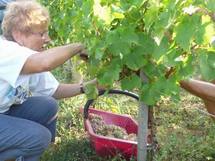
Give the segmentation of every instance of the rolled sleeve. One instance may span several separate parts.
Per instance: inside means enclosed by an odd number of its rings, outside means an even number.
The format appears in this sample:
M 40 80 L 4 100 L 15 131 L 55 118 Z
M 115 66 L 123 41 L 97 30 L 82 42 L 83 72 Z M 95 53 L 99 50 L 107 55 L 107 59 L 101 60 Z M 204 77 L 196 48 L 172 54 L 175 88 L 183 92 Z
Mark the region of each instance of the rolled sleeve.
M 56 91 L 59 85 L 59 83 L 55 78 L 50 72 L 45 72 L 41 73 L 35 74 L 30 78 L 30 90 L 33 96 L 53 96 L 53 95 Z

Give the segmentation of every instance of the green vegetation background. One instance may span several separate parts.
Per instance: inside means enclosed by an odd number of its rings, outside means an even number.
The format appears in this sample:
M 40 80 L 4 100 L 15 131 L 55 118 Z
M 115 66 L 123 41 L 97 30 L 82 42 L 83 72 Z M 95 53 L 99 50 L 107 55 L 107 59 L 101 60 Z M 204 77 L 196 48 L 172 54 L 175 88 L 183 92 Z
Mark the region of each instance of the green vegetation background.
M 210 161 L 215 160 L 215 125 L 212 119 L 198 110 L 197 109 L 205 110 L 201 101 L 197 98 L 192 96 L 184 91 L 180 91 L 181 101 L 172 100 L 169 98 L 162 98 L 160 102 L 154 107 L 154 116 L 155 118 L 154 125 L 156 132 L 156 137 L 160 147 L 154 157 L 154 161 Z M 86 102 L 86 97 L 83 95 L 59 101 L 59 113 L 58 118 L 56 143 L 50 146 L 50 147 L 42 157 L 42 161 L 108 161 L 121 161 L 117 155 L 115 158 L 104 159 L 96 155 L 83 128 L 83 118 L 80 112 L 80 108 L 83 107 Z M 50 28 L 50 34 L 53 40 L 52 46 L 68 43 L 78 37 L 89 34 L 91 36 L 91 32 L 84 33 L 80 32 L 75 35 L 70 35 L 76 31 L 76 30 L 81 31 L 89 27 L 88 19 L 85 19 L 84 23 L 79 26 L 78 21 L 81 16 L 74 16 L 75 12 L 71 12 L 74 7 L 73 2 L 78 4 L 83 0 L 68 1 L 58 0 L 60 1 L 46 0 L 41 0 L 43 4 L 52 9 L 52 20 Z M 138 111 L 138 103 L 125 97 L 119 96 L 110 97 L 106 96 L 97 100 L 95 107 L 114 112 L 124 114 L 129 114 L 136 118 Z M 76 57 L 72 62 L 68 62 L 54 71 L 53 72 L 59 81 L 66 82 L 80 81 L 80 74 L 75 74 L 74 70 L 79 70 L 82 75 L 85 71 L 86 67 L 80 64 Z M 83 13 L 88 13 L 90 6 L 86 3 Z M 74 32 L 70 32 L 72 28 L 72 24 L 78 24 L 74 28 Z M 138 2 L 138 0 L 133 1 L 127 1 L 132 3 Z M 184 37 L 182 34 L 182 43 L 184 43 Z M 163 1 L 164 2 L 172 2 L 171 0 Z M 70 17 L 76 17 L 76 21 Z M 156 0 L 152 0 L 151 2 L 156 2 Z M 64 13 L 70 13 L 69 16 Z M 196 4 L 200 1 L 196 0 Z M 99 24 L 98 26 L 103 29 Z M 86 0 L 86 2 L 92 2 Z M 214 72 L 210 72 L 212 75 Z M 213 5 L 212 0 L 210 0 Z M 90 29 L 95 29 L 91 27 Z
M 154 157 L 154 161 L 200 161 L 215 160 L 215 125 L 212 119 L 198 110 L 197 109 L 205 111 L 202 102 L 197 98 L 192 96 L 184 91 L 181 91 L 181 100 L 177 101 L 171 100 L 167 98 L 163 98 L 154 108 L 154 116 L 155 118 L 154 125 L 156 132 L 156 137 L 159 144 L 160 148 L 156 153 Z M 117 156 L 114 158 L 104 159 L 96 155 L 94 150 L 90 145 L 89 140 L 83 127 L 83 118 L 80 112 L 80 108 L 83 107 L 86 102 L 86 98 L 83 94 L 79 96 L 63 100 L 59 102 L 60 109 L 59 111 L 57 129 L 57 136 L 56 143 L 50 147 L 42 157 L 42 161 L 103 161 L 107 160 L 112 161 L 123 161 Z M 138 103 L 132 99 L 122 96 L 105 96 L 97 98 L 95 106 L 96 108 L 123 114 L 129 114 L 136 119 L 138 111 Z M 58 68 L 54 73 L 58 78 L 60 80 L 64 79 L 62 75 L 62 68 Z

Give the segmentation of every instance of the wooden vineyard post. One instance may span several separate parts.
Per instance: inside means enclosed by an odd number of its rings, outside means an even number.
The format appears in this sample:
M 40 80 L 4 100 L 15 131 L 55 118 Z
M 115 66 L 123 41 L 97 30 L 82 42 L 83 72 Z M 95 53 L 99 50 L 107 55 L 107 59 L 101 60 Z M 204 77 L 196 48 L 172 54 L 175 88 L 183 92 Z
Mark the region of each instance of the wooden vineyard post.
M 137 160 L 140 161 L 147 161 L 147 143 L 148 127 L 148 115 L 149 107 L 142 102 L 140 101 L 139 105 L 138 118 L 138 149 Z M 142 80 L 142 81 L 147 82 L 147 79 L 143 72 L 144 71 L 141 71 L 140 76 Z

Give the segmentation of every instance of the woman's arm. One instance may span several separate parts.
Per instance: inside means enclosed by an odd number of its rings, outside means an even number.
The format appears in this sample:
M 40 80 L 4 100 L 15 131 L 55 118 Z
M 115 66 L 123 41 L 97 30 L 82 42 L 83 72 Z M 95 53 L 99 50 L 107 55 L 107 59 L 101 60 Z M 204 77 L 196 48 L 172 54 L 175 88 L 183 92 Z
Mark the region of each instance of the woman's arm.
M 81 89 L 81 85 L 79 84 L 60 84 L 57 89 L 53 96 L 54 98 L 58 99 L 72 97 L 78 95 L 82 93 Z
M 82 54 L 86 54 L 84 49 L 84 46 L 80 43 L 74 43 L 68 45 L 57 47 L 50 49 L 44 51 L 36 54 L 31 55 L 26 61 L 22 69 L 21 74 L 26 74 L 37 73 L 47 71 L 49 71 L 64 63 L 66 61 L 72 57 L 78 54 L 78 53 Z
M 102 86 L 99 86 L 96 79 L 93 79 L 93 80 L 79 84 L 60 84 L 57 89 L 53 96 L 54 98 L 58 99 L 72 97 L 83 93 L 83 91 L 88 84 L 93 84 L 97 86 L 98 90 L 101 89 L 106 89 Z

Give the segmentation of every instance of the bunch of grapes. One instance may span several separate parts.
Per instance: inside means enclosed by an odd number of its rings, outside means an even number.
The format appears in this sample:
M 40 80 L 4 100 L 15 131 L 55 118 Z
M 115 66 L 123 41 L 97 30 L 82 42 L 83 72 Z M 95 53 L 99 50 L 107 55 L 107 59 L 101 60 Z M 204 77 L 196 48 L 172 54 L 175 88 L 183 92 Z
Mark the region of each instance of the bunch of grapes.
M 90 114 L 89 117 L 89 119 L 91 123 L 91 125 L 95 133 L 98 133 L 98 131 L 101 131 L 105 125 L 103 118 L 101 116 L 93 114 Z
M 128 140 L 133 141 L 137 141 L 137 135 L 135 133 L 131 133 L 127 135 L 125 139 Z
M 125 130 L 125 129 L 122 128 L 118 126 L 112 125 L 104 125 L 103 128 L 101 128 L 98 132 L 98 134 L 109 137 L 120 138 L 120 139 L 124 139 L 124 136 L 128 135 L 127 134 Z

